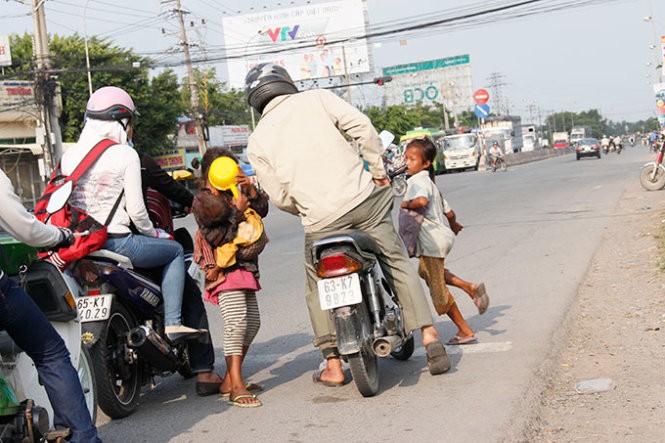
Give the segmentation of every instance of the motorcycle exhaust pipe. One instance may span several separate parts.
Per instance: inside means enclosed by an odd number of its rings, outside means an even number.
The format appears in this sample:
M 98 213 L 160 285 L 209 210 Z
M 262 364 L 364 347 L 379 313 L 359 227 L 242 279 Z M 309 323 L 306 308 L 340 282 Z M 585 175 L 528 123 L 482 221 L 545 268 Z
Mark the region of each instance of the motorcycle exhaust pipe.
M 402 344 L 402 340 L 400 336 L 394 335 L 388 335 L 390 336 L 380 337 L 374 340 L 373 345 L 374 352 L 377 356 L 382 357 L 387 357 L 393 350 L 399 348 Z
M 151 365 L 160 370 L 166 372 L 174 371 L 176 368 L 176 358 L 172 351 L 168 343 L 149 327 L 143 325 L 133 329 L 129 332 L 128 343 L 129 347 L 136 350 L 139 356 L 146 359 Z

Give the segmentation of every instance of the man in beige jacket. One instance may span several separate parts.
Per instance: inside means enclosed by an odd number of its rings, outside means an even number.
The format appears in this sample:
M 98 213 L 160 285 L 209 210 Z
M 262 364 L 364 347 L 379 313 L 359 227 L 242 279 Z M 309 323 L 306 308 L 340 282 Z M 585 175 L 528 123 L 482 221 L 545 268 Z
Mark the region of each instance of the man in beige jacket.
M 329 313 L 320 309 L 316 275 L 309 250 L 312 243 L 334 231 L 353 228 L 363 230 L 375 240 L 385 255 L 379 258 L 383 273 L 392 281 L 402 306 L 407 330 L 421 329 L 431 374 L 445 373 L 451 366 L 433 323 L 428 303 L 415 270 L 408 260 L 404 246 L 395 230 L 391 214 L 393 196 L 381 157 L 381 141 L 370 121 L 364 114 L 329 91 L 313 90 L 299 93 L 286 70 L 274 64 L 261 64 L 250 70 L 246 78 L 248 101 L 262 116 L 248 142 L 248 156 L 259 182 L 274 204 L 284 211 L 300 216 L 305 232 L 306 299 L 317 345 L 327 362 L 325 370 L 315 374 L 315 380 L 327 386 L 339 386 L 345 382 Z M 364 160 L 368 163 L 369 171 L 365 170 L 357 149 L 348 142 L 344 135 L 355 141 Z

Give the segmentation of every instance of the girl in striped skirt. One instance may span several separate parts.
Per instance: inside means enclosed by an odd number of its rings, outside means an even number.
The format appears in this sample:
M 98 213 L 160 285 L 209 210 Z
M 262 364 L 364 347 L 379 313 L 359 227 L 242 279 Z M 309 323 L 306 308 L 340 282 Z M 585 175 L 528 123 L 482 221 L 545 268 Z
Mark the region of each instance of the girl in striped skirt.
M 261 385 L 246 382 L 242 376 L 241 366 L 249 348 L 260 327 L 260 320 L 256 292 L 260 290 L 258 264 L 258 256 L 267 242 L 262 222 L 268 211 L 268 199 L 265 193 L 255 187 L 240 170 L 236 178 L 237 194 L 217 187 L 213 174 L 209 174 L 214 160 L 220 157 L 229 157 L 238 162 L 228 150 L 213 148 L 207 151 L 201 162 L 202 175 L 201 190 L 193 201 L 192 209 L 199 227 L 195 239 L 195 260 L 206 274 L 205 300 L 219 305 L 224 324 L 224 335 L 223 344 L 227 370 L 220 391 L 221 395 L 228 398 L 231 405 L 245 408 L 261 406 L 261 401 L 251 391 L 262 391 Z

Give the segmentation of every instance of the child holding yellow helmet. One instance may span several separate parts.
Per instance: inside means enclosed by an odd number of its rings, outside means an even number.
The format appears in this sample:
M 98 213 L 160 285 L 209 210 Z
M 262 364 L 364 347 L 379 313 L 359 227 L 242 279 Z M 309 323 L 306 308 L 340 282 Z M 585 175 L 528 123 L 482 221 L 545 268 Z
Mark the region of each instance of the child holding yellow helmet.
M 224 353 L 228 369 L 219 390 L 223 397 L 228 396 L 230 405 L 247 408 L 262 406 L 260 401 L 251 391 L 263 390 L 260 385 L 245 382 L 242 377 L 241 366 L 249 347 L 259 330 L 260 322 L 256 293 L 260 288 L 258 266 L 258 256 L 267 242 L 262 220 L 268 213 L 268 199 L 266 194 L 251 184 L 249 178 L 241 171 L 233 154 L 222 148 L 211 148 L 205 154 L 201 162 L 202 175 L 199 193 L 193 202 L 192 209 L 199 227 L 195 240 L 195 260 L 206 274 L 205 300 L 219 305 L 224 322 Z

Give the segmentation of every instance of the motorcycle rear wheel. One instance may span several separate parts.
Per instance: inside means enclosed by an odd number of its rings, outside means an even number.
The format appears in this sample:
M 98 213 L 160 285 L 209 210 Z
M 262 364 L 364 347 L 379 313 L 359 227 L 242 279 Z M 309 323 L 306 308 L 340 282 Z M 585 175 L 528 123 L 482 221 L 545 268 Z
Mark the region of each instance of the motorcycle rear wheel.
M 663 189 L 665 186 L 665 171 L 661 168 L 655 165 L 651 164 L 646 166 L 642 168 L 640 175 L 640 183 L 646 190 L 651 191 L 655 191 Z M 652 178 L 654 168 L 658 168 L 656 172 L 655 177 Z
M 94 371 L 97 383 L 98 404 L 102 411 L 112 419 L 122 418 L 132 414 L 138 405 L 141 385 L 141 372 L 137 360 L 129 357 L 133 354 L 128 347 L 128 332 L 139 325 L 134 317 L 122 304 L 114 302 L 111 309 L 111 315 L 98 341 L 92 346 L 91 351 Z
M 359 306 L 360 323 L 362 326 L 363 331 L 358 331 L 360 337 L 365 337 L 364 341 L 360 347 L 360 351 L 356 353 L 347 355 L 349 365 L 351 373 L 357 388 L 364 397 L 369 397 L 373 396 L 378 392 L 379 388 L 378 358 L 374 353 L 369 341 L 371 336 L 371 319 L 365 306 L 362 302 Z
M 499 166 L 501 171 L 503 172 L 507 171 L 507 164 L 505 160 L 503 159 L 501 159 L 500 162 L 500 166 Z
M 368 345 L 364 345 L 358 353 L 351 354 L 347 356 L 350 369 L 357 388 L 364 397 L 370 397 L 375 395 L 379 389 L 378 364 L 378 359 Z

